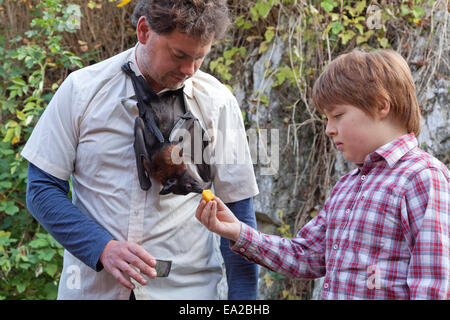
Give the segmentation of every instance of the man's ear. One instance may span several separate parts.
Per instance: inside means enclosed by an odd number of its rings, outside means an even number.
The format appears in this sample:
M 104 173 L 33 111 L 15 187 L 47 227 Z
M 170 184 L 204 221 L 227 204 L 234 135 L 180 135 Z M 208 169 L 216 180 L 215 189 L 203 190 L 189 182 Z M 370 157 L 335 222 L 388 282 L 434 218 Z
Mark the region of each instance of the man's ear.
M 139 42 L 143 44 L 146 44 L 150 36 L 152 31 L 148 24 L 145 16 L 141 16 L 138 21 L 136 29 L 137 37 Z
M 387 100 L 382 99 L 384 100 L 380 101 L 379 106 L 378 104 L 377 114 L 380 120 L 386 119 L 388 116 L 390 112 L 390 102 Z

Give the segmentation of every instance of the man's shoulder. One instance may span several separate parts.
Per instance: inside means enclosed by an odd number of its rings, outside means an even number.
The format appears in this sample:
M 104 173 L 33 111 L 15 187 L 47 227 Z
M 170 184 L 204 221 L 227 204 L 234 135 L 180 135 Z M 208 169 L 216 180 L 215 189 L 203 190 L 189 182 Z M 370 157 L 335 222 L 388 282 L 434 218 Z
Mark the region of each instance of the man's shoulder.
M 235 101 L 236 99 L 232 92 L 231 92 L 229 88 L 212 75 L 206 72 L 198 70 L 192 78 L 191 77 L 193 87 L 198 91 L 217 100 L 230 101 Z
M 117 75 L 121 71 L 121 67 L 128 59 L 133 48 L 131 48 L 116 55 L 91 65 L 82 68 L 73 72 L 69 76 L 74 86 L 78 87 L 80 89 L 86 88 L 87 89 L 91 89 L 96 87 L 101 86 L 106 83 Z

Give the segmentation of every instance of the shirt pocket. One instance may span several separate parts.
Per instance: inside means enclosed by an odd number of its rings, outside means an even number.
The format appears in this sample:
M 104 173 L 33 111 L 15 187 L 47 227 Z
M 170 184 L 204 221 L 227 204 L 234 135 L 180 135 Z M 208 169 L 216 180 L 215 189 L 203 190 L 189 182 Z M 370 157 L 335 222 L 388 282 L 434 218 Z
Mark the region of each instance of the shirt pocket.
M 357 197 L 355 201 L 353 219 L 350 228 L 351 237 L 356 244 L 360 246 L 362 250 L 367 250 L 372 253 L 378 253 L 384 250 L 386 243 L 393 243 L 401 237 L 401 221 L 400 204 L 402 192 L 393 185 L 380 183 L 380 184 L 362 192 Z

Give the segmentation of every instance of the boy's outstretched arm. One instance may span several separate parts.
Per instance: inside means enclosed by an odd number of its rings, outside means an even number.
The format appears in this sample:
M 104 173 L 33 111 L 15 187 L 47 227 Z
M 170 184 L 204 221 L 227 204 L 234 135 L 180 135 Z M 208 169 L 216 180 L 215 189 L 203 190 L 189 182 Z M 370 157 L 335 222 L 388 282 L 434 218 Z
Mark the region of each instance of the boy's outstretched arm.
M 232 250 L 242 255 L 248 259 L 277 272 L 292 278 L 316 278 L 325 275 L 325 233 L 326 227 L 325 210 L 323 210 L 300 231 L 295 238 L 291 239 L 281 237 L 273 235 L 267 235 L 260 232 L 239 221 L 220 199 L 218 197 L 208 202 L 202 200 L 197 208 L 196 217 L 201 222 L 211 231 L 231 240 Z

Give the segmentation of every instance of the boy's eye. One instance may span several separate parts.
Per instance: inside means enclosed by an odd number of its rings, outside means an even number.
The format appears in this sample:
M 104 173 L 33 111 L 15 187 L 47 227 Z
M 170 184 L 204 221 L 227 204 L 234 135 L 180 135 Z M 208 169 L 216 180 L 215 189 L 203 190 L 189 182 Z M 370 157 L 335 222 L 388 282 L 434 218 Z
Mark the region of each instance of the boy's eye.
M 343 113 L 340 113 L 333 116 L 336 120 L 337 119 L 343 115 Z

